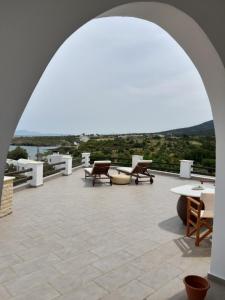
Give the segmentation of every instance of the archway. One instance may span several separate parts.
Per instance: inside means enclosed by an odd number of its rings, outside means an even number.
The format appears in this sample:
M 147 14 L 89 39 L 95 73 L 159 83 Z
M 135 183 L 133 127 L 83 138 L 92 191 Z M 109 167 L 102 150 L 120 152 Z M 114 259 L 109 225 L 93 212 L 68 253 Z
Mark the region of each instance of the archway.
M 16 17 L 10 12 L 11 7 L 6 5 L 6 12 L 1 21 L 6 24 L 12 23 L 9 31 L 6 25 L 3 37 L 4 46 L 1 64 L 6 73 L 1 72 L 3 88 L 1 92 L 2 98 L 1 120 L 0 126 L 6 130 L 2 135 L 0 144 L 2 151 L 0 163 L 1 179 L 2 179 L 7 150 L 14 131 L 31 93 L 41 75 L 45 66 L 58 47 L 65 39 L 69 35 L 87 21 L 105 11 L 101 16 L 129 16 L 141 18 L 154 22 L 169 32 L 187 53 L 200 73 L 210 100 L 214 119 L 217 139 L 217 185 L 213 245 L 211 269 L 212 274 L 221 278 L 225 279 L 225 263 L 223 256 L 225 249 L 225 240 L 220 230 L 225 224 L 224 218 L 225 204 L 223 197 L 225 190 L 223 182 L 225 177 L 225 160 L 224 156 L 225 142 L 223 138 L 225 127 L 224 117 L 225 113 L 225 73 L 224 66 L 216 50 L 206 34 L 191 16 L 195 15 L 190 4 L 190 16 L 182 11 L 183 1 L 179 9 L 169 5 L 157 2 L 138 2 L 117 6 L 124 1 L 112 1 L 107 4 L 102 4 L 94 6 L 91 1 L 88 9 L 79 2 L 80 8 L 76 10 L 78 3 L 72 4 L 69 0 L 67 9 L 58 1 L 53 3 L 55 10 L 54 17 L 48 19 L 52 12 L 50 3 L 45 5 L 46 13 L 39 20 L 35 17 L 43 8 L 33 3 L 23 11 L 24 6 L 20 4 L 19 12 Z M 27 27 L 28 23 L 22 21 L 24 14 L 26 22 L 34 21 L 33 27 L 37 28 L 36 36 L 31 35 L 32 29 Z M 66 21 L 62 25 L 61 18 L 62 14 Z M 18 59 L 18 51 L 21 51 L 20 55 L 22 59 Z M 18 32 L 21 40 L 17 41 Z M 19 20 L 17 28 L 14 23 Z M 76 16 L 78 21 L 73 21 Z M 7 40 L 11 41 L 4 44 Z M 219 41 L 217 45 L 219 50 Z

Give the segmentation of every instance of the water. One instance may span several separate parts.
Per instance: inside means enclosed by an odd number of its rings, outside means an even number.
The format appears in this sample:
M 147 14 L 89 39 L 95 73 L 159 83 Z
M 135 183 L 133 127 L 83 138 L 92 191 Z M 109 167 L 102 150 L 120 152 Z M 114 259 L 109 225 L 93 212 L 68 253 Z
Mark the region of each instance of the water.
M 36 157 L 38 149 L 39 148 L 39 153 L 43 153 L 42 154 L 48 151 L 48 150 L 57 148 L 57 146 L 40 146 L 42 147 L 33 146 L 29 146 L 21 145 L 20 147 L 25 149 L 27 151 L 29 159 L 31 159 L 36 160 L 37 158 Z M 13 150 L 17 147 L 19 146 L 14 145 L 10 145 L 9 150 L 9 151 Z

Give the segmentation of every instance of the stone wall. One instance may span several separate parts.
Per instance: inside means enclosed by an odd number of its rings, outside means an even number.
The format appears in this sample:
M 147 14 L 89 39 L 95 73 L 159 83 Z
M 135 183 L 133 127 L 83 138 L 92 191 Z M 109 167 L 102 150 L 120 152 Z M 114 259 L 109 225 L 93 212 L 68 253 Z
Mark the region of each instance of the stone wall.
M 2 195 L 0 207 L 0 218 L 3 217 L 12 213 L 12 208 L 13 190 L 13 181 L 14 177 L 5 177 L 4 180 Z

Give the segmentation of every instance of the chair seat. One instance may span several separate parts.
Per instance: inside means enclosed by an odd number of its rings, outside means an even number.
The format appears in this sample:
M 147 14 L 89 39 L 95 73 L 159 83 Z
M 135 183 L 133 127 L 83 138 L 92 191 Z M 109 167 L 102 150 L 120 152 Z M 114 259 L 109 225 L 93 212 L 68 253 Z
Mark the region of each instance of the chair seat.
M 214 212 L 211 210 L 201 210 L 201 218 L 212 218 L 212 220 L 214 216 Z

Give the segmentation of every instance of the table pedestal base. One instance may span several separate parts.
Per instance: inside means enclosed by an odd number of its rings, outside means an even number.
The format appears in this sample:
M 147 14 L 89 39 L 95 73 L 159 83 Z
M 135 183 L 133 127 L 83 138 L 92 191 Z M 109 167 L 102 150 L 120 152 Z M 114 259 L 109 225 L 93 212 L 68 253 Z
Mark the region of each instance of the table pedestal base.
M 185 196 L 180 196 L 177 203 L 177 211 L 178 215 L 182 221 L 185 226 L 187 222 L 187 197 Z

